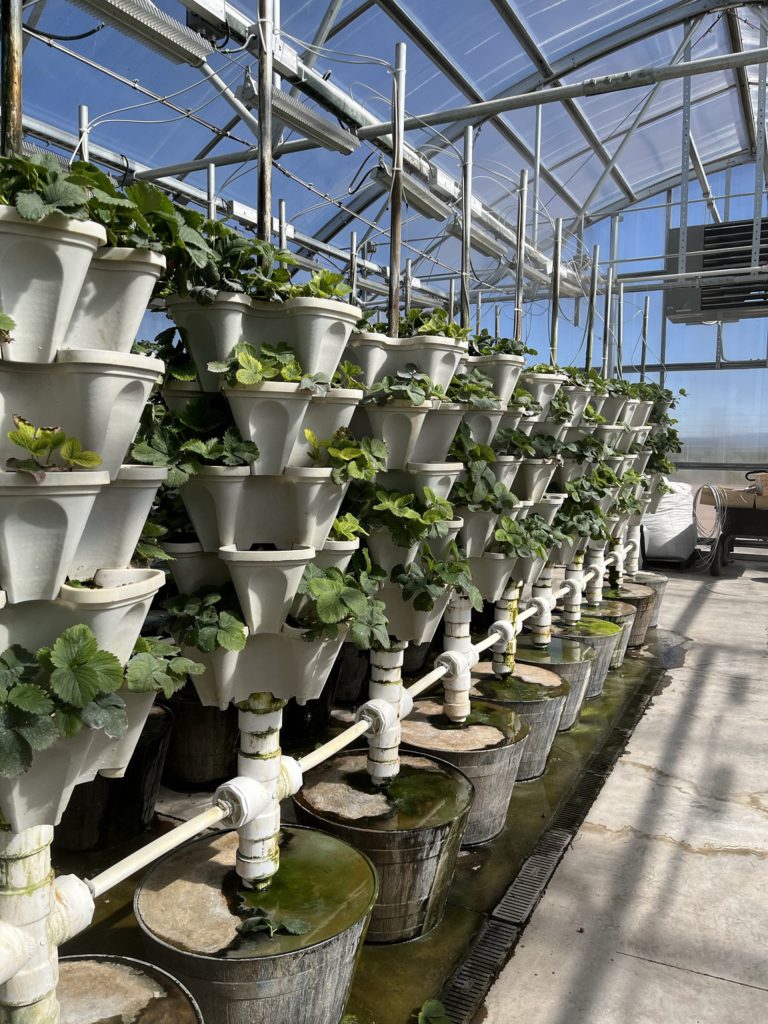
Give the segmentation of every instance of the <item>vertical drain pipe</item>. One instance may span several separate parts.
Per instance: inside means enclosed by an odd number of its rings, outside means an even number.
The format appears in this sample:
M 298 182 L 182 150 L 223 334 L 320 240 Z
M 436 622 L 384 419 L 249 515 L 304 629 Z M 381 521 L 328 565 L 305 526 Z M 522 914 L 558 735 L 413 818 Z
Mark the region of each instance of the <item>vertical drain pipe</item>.
M 627 529 L 626 537 L 627 541 L 624 556 L 624 569 L 626 574 L 630 579 L 634 579 L 639 569 L 640 561 L 641 527 L 640 522 L 633 522 L 631 519 Z
M 578 623 L 581 617 L 582 592 L 584 580 L 584 557 L 583 553 L 577 553 L 566 568 L 565 577 L 565 583 L 568 588 L 568 592 L 564 598 L 563 620 L 566 624 L 571 625 Z
M 495 605 L 495 620 L 500 623 L 506 622 L 510 624 L 510 635 L 501 639 L 493 648 L 492 665 L 495 675 L 502 678 L 510 675 L 514 672 L 517 641 L 519 606 L 521 591 L 521 584 L 510 581 L 501 598 Z
M 237 704 L 239 714 L 240 748 L 238 754 L 238 775 L 258 781 L 270 795 L 266 807 L 256 818 L 238 830 L 239 842 L 236 863 L 237 873 L 249 889 L 266 889 L 279 866 L 280 794 L 281 761 L 280 732 L 284 702 L 264 692 L 252 694 L 247 700 Z
M 403 700 L 402 669 L 405 648 L 407 644 L 403 642 L 396 642 L 387 650 L 370 650 L 370 668 L 369 699 L 380 701 L 390 705 L 395 712 L 394 724 L 376 733 L 370 732 L 367 737 L 369 746 L 367 769 L 372 780 L 376 785 L 396 776 L 399 772 L 399 759 L 401 704 Z
M 552 637 L 551 629 L 553 600 L 552 579 L 552 564 L 548 562 L 541 572 L 537 580 L 532 586 L 532 605 L 538 610 L 529 623 L 532 644 L 540 649 L 550 645 Z
M 450 667 L 449 674 L 443 680 L 445 696 L 444 713 L 452 722 L 463 723 L 472 711 L 469 696 L 472 683 L 471 676 L 471 669 L 477 662 L 477 655 L 473 653 L 470 628 L 472 608 L 469 599 L 465 596 L 454 593 L 444 614 L 444 654 L 436 659 L 436 667 L 443 664 Z
M 14 835 L 7 824 L 0 824 L 0 920 L 6 925 L 12 926 L 29 939 L 33 950 L 32 955 L 9 980 L 0 986 L 0 1021 L 4 1024 L 58 1024 L 59 1010 L 55 992 L 58 975 L 57 949 L 50 934 L 49 923 L 54 907 L 54 879 L 50 857 L 53 828 L 49 826 L 35 826 Z
M 605 569 L 605 542 L 601 540 L 595 541 L 591 540 L 588 545 L 586 563 L 588 569 L 598 570 L 590 576 L 585 591 L 586 604 L 594 607 L 600 604 L 602 600 L 603 580 Z

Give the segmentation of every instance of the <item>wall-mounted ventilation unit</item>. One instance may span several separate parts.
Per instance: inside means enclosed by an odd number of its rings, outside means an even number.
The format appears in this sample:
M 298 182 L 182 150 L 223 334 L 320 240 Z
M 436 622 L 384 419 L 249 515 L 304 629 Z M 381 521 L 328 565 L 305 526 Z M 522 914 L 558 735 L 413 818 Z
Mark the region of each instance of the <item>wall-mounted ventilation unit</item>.
M 768 274 L 760 272 L 748 276 L 751 259 L 753 221 L 745 220 L 688 227 L 686 273 L 723 271 L 724 280 L 715 277 L 680 283 L 665 292 L 665 315 L 674 322 L 696 324 L 715 321 L 736 321 L 747 318 L 768 317 Z M 680 233 L 678 228 L 669 230 L 667 237 L 665 270 L 672 275 L 677 274 Z M 760 265 L 768 264 L 768 219 L 761 222 Z M 728 280 L 728 271 L 743 280 Z

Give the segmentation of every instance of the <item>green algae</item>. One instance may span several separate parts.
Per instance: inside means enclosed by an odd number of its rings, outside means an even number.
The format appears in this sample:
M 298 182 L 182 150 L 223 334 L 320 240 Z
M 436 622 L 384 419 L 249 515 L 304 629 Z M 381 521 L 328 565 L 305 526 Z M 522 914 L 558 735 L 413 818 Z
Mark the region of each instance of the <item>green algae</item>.
M 610 621 L 597 618 L 586 617 L 573 624 L 568 624 L 561 622 L 553 625 L 553 630 L 557 629 L 558 635 L 563 637 L 610 638 L 620 634 L 623 627 Z
M 532 702 L 563 697 L 570 692 L 570 685 L 564 680 L 557 686 L 545 686 L 531 682 L 513 674 L 502 680 L 493 677 L 475 681 L 475 686 L 481 696 L 491 700 L 503 702 Z
M 471 705 L 471 713 L 463 723 L 452 722 L 445 714 L 425 716 L 425 720 L 434 728 L 443 731 L 453 731 L 460 730 L 468 726 L 479 725 L 492 727 L 503 733 L 504 739 L 486 749 L 503 746 L 522 738 L 522 730 L 527 730 L 517 714 L 511 710 L 506 711 L 494 705 L 482 701 L 472 700 Z M 420 702 L 416 702 L 414 712 L 418 714 Z
M 534 664 L 542 667 L 580 664 L 593 661 L 596 656 L 593 648 L 562 637 L 553 637 L 551 643 L 545 647 L 535 646 L 527 636 L 518 640 L 516 655 L 517 660 L 525 664 Z

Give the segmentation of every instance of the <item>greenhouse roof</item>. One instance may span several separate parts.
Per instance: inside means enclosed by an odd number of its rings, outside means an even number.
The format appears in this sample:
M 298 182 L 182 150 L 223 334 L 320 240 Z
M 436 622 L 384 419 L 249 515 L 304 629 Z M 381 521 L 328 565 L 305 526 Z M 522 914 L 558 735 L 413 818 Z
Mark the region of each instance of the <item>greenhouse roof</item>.
M 344 129 L 334 147 L 353 150 L 346 154 L 300 140 L 303 133 L 277 120 L 274 200 L 283 199 L 296 241 L 308 237 L 342 250 L 349 246 L 350 231 L 379 244 L 388 232 L 389 156 L 386 144 L 352 138 L 359 125 L 390 119 L 394 46 L 407 42 L 406 109 L 408 116 L 573 83 L 638 68 L 659 67 L 758 48 L 765 16 L 761 4 L 659 0 L 518 2 L 479 0 L 471 5 L 435 0 L 281 0 L 276 68 L 284 73 L 280 88 Z M 128 172 L 232 155 L 233 162 L 217 168 L 216 191 L 220 200 L 256 206 L 256 161 L 237 161 L 237 154 L 255 147 L 254 133 L 203 70 L 210 66 L 227 86 L 243 95 L 257 77 L 255 9 L 214 0 L 72 0 L 32 0 L 25 3 L 24 106 L 26 133 L 71 154 L 77 143 L 78 105 L 86 104 L 92 158 L 107 158 Z M 708 173 L 753 160 L 765 134 L 757 129 L 758 65 L 750 65 L 634 88 L 508 111 L 475 122 L 473 193 L 479 203 L 478 228 L 493 228 L 492 216 L 514 226 L 520 175 L 525 168 L 536 191 L 529 194 L 528 231 L 544 254 L 550 252 L 553 220 L 562 217 L 568 245 L 583 227 L 681 182 L 683 123 L 689 113 L 691 169 L 706 196 Z M 414 271 L 438 281 L 456 269 L 460 258 L 458 198 L 465 121 L 408 131 L 405 255 L 414 258 Z M 502 278 L 514 260 L 502 261 L 479 242 L 473 264 L 474 275 L 486 284 Z M 167 176 L 201 202 L 206 196 L 206 172 L 204 168 Z M 226 8 L 226 24 L 199 35 L 200 12 Z M 139 38 L 135 25 L 149 25 Z

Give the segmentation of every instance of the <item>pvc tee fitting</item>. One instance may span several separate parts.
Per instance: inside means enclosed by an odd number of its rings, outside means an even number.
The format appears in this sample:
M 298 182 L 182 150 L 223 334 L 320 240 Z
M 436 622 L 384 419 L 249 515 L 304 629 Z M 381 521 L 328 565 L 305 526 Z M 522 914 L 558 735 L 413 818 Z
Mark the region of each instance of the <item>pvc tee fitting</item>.
M 492 624 L 489 632 L 495 632 L 499 634 L 499 640 L 493 645 L 492 650 L 496 653 L 505 653 L 509 644 L 513 642 L 520 631 L 516 624 L 506 620 L 498 620 Z

